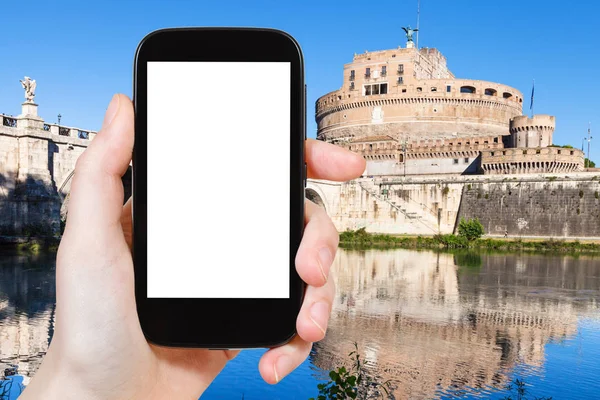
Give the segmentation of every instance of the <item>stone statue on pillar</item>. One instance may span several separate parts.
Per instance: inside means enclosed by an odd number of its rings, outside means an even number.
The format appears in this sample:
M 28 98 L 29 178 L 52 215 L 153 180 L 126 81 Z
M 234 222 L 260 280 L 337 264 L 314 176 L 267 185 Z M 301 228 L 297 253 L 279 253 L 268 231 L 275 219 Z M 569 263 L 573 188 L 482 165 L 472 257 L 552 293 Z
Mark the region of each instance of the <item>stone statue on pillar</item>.
M 34 103 L 35 92 L 36 86 L 36 81 L 25 75 L 24 80 L 20 80 L 22 86 L 25 91 L 26 104 L 27 103 Z

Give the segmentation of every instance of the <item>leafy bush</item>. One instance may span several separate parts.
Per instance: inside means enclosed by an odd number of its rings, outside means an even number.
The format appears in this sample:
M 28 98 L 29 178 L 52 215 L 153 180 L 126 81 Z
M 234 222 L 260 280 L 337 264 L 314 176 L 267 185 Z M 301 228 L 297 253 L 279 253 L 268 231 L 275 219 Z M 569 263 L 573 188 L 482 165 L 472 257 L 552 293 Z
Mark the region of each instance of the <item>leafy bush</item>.
M 308 400 L 329 400 L 352 399 L 388 399 L 393 400 L 391 381 L 387 381 L 383 383 L 378 382 L 367 373 L 364 367 L 364 363 L 360 359 L 357 342 L 354 343 L 355 350 L 347 355 L 352 359 L 353 365 L 349 371 L 343 366 L 329 372 L 330 381 L 318 385 L 319 394 L 316 398 L 311 398 Z
M 469 242 L 480 238 L 484 233 L 484 227 L 477 218 L 471 219 L 467 221 L 463 218 L 461 218 L 458 229 L 459 236 L 466 238 Z
M 464 237 L 451 234 L 444 235 L 438 235 L 434 236 L 434 240 L 441 244 L 447 248 L 461 248 L 468 247 L 469 244 L 466 238 Z

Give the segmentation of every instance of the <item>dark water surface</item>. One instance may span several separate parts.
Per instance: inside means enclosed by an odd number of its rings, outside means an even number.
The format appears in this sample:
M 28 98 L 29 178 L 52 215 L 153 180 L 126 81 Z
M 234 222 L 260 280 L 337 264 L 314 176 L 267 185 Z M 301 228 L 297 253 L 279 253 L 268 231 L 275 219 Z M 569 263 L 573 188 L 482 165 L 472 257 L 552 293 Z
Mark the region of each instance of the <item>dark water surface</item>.
M 306 399 L 317 394 L 316 386 L 328 370 L 348 363 L 347 355 L 356 341 L 370 371 L 385 380 L 394 379 L 396 399 L 500 398 L 507 395 L 506 385 L 516 378 L 524 379 L 532 396 L 551 396 L 555 399 L 600 399 L 600 258 L 510 254 L 459 253 L 455 254 L 427 251 L 393 250 L 346 251 L 340 250 L 333 269 L 337 285 L 337 293 L 327 338 L 315 346 L 309 359 L 294 373 L 277 386 L 265 385 L 258 372 L 257 363 L 263 351 L 256 350 L 243 352 L 230 363 L 205 394 L 202 399 Z M 16 398 L 20 385 L 26 385 L 39 366 L 53 332 L 55 287 L 53 255 L 30 257 L 2 254 L 0 258 L 0 371 L 18 369 L 11 389 L 0 392 L 0 400 Z

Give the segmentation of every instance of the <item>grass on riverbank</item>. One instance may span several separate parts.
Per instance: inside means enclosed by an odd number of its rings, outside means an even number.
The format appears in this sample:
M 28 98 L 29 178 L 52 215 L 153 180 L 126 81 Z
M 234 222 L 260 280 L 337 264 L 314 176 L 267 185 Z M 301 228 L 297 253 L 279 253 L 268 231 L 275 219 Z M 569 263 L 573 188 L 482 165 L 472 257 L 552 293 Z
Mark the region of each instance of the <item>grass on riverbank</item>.
M 554 239 L 540 240 L 504 239 L 498 239 L 484 238 L 468 241 L 465 237 L 451 234 L 443 235 L 410 237 L 406 236 L 395 236 L 384 234 L 373 234 L 366 232 L 364 228 L 354 231 L 345 231 L 340 234 L 340 247 L 347 248 L 379 248 L 442 249 L 484 249 L 518 251 L 546 251 L 566 253 L 587 253 L 600 252 L 600 243 L 584 243 L 577 241 L 567 241 Z

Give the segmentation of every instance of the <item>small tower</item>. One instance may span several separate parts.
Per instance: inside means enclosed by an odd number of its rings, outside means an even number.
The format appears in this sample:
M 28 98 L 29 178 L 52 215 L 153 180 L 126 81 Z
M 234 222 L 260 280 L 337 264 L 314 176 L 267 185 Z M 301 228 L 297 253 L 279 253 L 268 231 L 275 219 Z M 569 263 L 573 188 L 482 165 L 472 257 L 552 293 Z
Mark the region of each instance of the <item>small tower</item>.
M 511 147 L 516 148 L 538 148 L 552 146 L 552 137 L 555 127 L 555 116 L 542 115 L 534 115 L 532 119 L 524 115 L 513 117 L 510 121 Z

